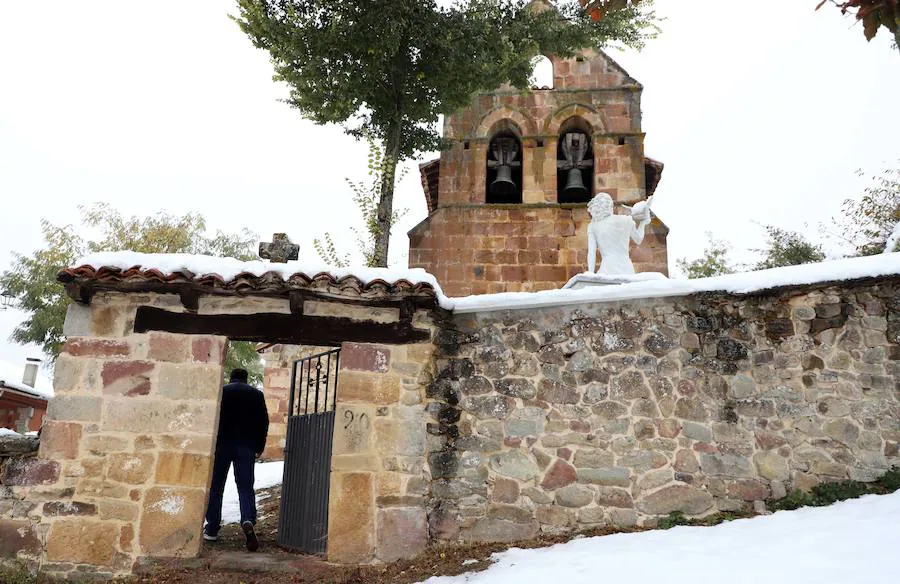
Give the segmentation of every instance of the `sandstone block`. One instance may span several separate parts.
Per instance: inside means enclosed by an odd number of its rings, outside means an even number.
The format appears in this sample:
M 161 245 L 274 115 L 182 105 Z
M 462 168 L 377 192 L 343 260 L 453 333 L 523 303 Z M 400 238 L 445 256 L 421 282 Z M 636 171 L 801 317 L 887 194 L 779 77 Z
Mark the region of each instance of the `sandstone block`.
M 159 377 L 154 392 L 158 396 L 174 399 L 195 399 L 218 400 L 221 389 L 221 368 L 218 364 L 208 365 L 165 363 L 158 364 Z
M 519 486 L 517 482 L 513 480 L 497 477 L 494 481 L 491 496 L 492 500 L 499 503 L 515 503 L 519 497 Z
M 574 516 L 569 513 L 565 508 L 555 506 L 541 506 L 537 507 L 535 514 L 536 519 L 540 524 L 554 527 L 563 528 L 570 526 L 573 522 Z
M 413 558 L 424 550 L 428 541 L 428 533 L 425 508 L 400 508 L 382 509 L 378 511 L 376 523 L 377 527 L 376 536 L 376 556 L 380 561 L 391 562 L 400 559 Z
M 97 566 L 112 566 L 116 553 L 116 543 L 118 539 L 118 527 L 112 524 L 106 523 L 91 519 L 77 519 L 73 518 L 58 521 L 52 524 L 47 539 L 47 559 L 52 562 L 69 562 L 81 564 L 89 564 Z
M 48 407 L 48 418 L 59 421 L 100 422 L 102 403 L 102 398 L 70 395 L 59 395 L 51 398 Z
M 390 369 L 391 355 L 391 351 L 386 347 L 372 345 L 346 342 L 342 344 L 341 359 L 341 369 L 345 370 L 362 371 L 376 373 L 385 373 Z
M 47 517 L 72 516 L 88 516 L 97 514 L 97 508 L 95 504 L 76 501 L 53 501 L 44 503 L 43 508 L 43 515 Z
M 205 488 L 209 481 L 211 470 L 211 459 L 208 455 L 192 454 L 177 452 L 161 452 L 158 456 L 156 467 L 155 478 L 156 483 L 160 485 L 195 487 Z
M 375 528 L 374 479 L 372 473 L 340 473 L 332 472 L 330 489 L 328 539 L 328 548 L 327 553 L 329 561 L 341 563 L 362 563 L 371 559 L 375 549 Z
M 74 338 L 67 340 L 63 348 L 63 352 L 74 357 L 121 357 L 130 355 L 130 347 L 127 341 L 119 339 L 81 338 Z
M 662 419 L 656 420 L 657 428 L 660 437 L 665 438 L 674 438 L 678 436 L 682 429 L 682 425 L 678 420 L 672 419 Z
M 205 512 L 206 496 L 206 489 L 168 488 L 153 487 L 147 490 L 142 506 L 139 535 L 141 554 L 154 557 L 193 557 L 199 552 L 203 516 Z
M 666 515 L 674 511 L 680 511 L 688 515 L 698 515 L 712 508 L 714 500 L 710 494 L 697 488 L 686 485 L 671 485 L 644 497 L 638 501 L 637 506 L 640 511 L 650 515 Z
M 34 528 L 34 524 L 29 521 L 0 518 L 0 559 L 16 559 L 19 552 L 32 556 L 40 555 L 42 550 L 41 542 Z
M 745 457 L 733 454 L 708 454 L 704 453 L 700 455 L 700 466 L 703 472 L 710 476 L 721 476 L 732 478 L 752 477 L 755 473 L 750 460 Z
M 193 361 L 197 363 L 205 363 L 217 365 L 221 365 L 224 361 L 226 350 L 226 343 L 223 337 L 205 336 L 203 337 L 196 337 L 192 339 L 191 350 Z
M 187 361 L 192 354 L 189 350 L 189 345 L 191 342 L 191 337 L 186 335 L 173 334 L 167 333 L 150 333 L 149 338 L 149 357 L 151 360 L 158 361 L 179 363 Z
M 121 437 L 102 434 L 93 434 L 85 436 L 83 443 L 84 450 L 89 453 L 96 456 L 101 456 L 106 454 L 125 451 L 128 447 L 128 441 Z
M 140 407 L 136 407 L 132 400 L 111 400 L 105 404 L 105 430 L 111 431 L 144 432 L 154 434 L 177 433 L 190 433 L 205 434 L 210 433 L 215 426 L 218 410 L 217 403 L 210 401 L 193 401 L 189 403 L 167 400 L 148 399 L 141 402 Z
M 128 522 L 135 522 L 137 521 L 140 508 L 138 504 L 130 501 L 123 501 L 116 499 L 98 499 L 99 516 L 102 520 L 112 520 Z
M 593 499 L 593 494 L 591 490 L 585 487 L 577 485 L 570 485 L 556 490 L 556 503 L 564 507 L 575 508 L 580 508 L 589 505 Z
M 375 419 L 375 433 L 377 448 L 380 454 L 384 456 L 425 456 L 426 440 L 425 426 L 423 422 L 402 422 L 384 419 Z
M 103 386 L 103 394 L 108 395 L 120 395 L 132 397 L 149 394 L 151 389 L 150 377 L 154 367 L 154 363 L 149 361 L 109 361 L 103 364 L 101 375 Z
M 55 484 L 59 478 L 60 466 L 58 461 L 36 458 L 13 458 L 7 460 L 2 466 L 2 484 L 6 486 L 27 486 Z
M 823 429 L 826 435 L 839 442 L 850 447 L 854 447 L 859 437 L 860 430 L 858 426 L 845 419 L 838 419 L 827 422 Z
M 143 484 L 149 479 L 153 472 L 154 458 L 153 454 L 139 454 L 117 453 L 108 457 L 107 477 L 114 481 L 130 484 Z
M 68 305 L 63 327 L 63 335 L 68 338 L 81 337 L 89 337 L 93 335 L 91 327 L 91 307 L 83 304 L 73 302 Z
M 709 416 L 701 399 L 679 398 L 675 405 L 675 413 L 676 417 L 686 420 L 701 422 L 708 421 Z
M 335 423 L 333 443 L 333 454 L 337 455 L 366 453 L 372 450 L 374 433 L 373 426 L 373 420 L 375 420 L 375 408 L 358 405 L 339 405 L 336 410 L 336 419 L 339 423 Z
M 577 475 L 575 468 L 563 460 L 556 460 L 547 472 L 541 484 L 542 489 L 550 491 L 564 487 L 576 481 Z
M 368 404 L 387 405 L 398 403 L 400 398 L 401 386 L 400 378 L 390 373 L 377 373 L 347 370 L 342 370 L 340 377 L 340 399 L 345 403 L 359 402 Z
M 77 458 L 79 445 L 82 433 L 82 426 L 76 423 L 60 422 L 50 420 L 44 423 L 41 433 L 40 444 L 41 457 L 48 459 L 60 459 L 69 460 Z

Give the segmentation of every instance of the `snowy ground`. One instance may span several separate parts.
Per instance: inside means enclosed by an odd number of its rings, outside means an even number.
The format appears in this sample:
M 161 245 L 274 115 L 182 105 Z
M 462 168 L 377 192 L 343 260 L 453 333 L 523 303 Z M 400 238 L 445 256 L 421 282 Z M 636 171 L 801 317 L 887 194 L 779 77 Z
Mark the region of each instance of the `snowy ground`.
M 751 519 L 739 520 L 713 527 L 679 527 L 668 530 L 580 539 L 548 548 L 527 550 L 513 549 L 494 555 L 494 563 L 487 571 L 451 577 L 433 577 L 426 584 L 508 584 L 544 584 L 551 582 L 570 584 L 609 582 L 684 584 L 794 584 L 809 583 L 822 584 L 877 583 L 897 581 L 897 555 L 900 545 L 900 492 L 883 496 L 871 495 L 821 508 L 808 508 Z
M 230 471 L 223 498 L 222 524 L 235 523 L 240 522 L 240 513 L 237 489 L 234 481 L 233 466 Z M 284 461 L 257 464 L 255 470 L 255 488 L 257 491 L 282 483 Z

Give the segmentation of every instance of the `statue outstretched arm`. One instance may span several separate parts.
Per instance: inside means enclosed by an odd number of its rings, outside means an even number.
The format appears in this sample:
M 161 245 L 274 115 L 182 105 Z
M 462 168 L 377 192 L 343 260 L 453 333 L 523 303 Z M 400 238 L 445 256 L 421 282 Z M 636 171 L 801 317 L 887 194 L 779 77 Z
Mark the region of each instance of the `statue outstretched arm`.
M 631 234 L 631 238 L 637 245 L 641 244 L 645 236 L 645 230 L 651 219 L 650 215 L 648 210 L 647 215 L 634 227 Z
M 593 231 L 589 227 L 588 234 L 588 256 L 587 260 L 588 264 L 588 271 L 591 273 L 596 273 L 595 267 L 596 269 L 597 242 Z

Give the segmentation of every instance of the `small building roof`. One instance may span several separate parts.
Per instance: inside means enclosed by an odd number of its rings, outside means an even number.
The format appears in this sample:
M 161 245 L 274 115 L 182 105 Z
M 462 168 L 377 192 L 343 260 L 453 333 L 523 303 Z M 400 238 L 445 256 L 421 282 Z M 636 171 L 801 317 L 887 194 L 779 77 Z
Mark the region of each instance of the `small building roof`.
M 64 284 L 69 296 L 78 302 L 89 302 L 94 293 L 105 291 L 177 293 L 188 292 L 221 295 L 243 295 L 288 296 L 292 291 L 303 290 L 322 296 L 355 297 L 361 300 L 389 300 L 416 299 L 425 304 L 435 304 L 441 294 L 439 285 L 432 275 L 420 269 L 369 268 L 365 267 L 333 268 L 302 262 L 272 263 L 261 261 L 249 261 L 190 254 L 148 254 L 123 251 L 97 253 L 83 258 L 58 273 L 58 280 Z

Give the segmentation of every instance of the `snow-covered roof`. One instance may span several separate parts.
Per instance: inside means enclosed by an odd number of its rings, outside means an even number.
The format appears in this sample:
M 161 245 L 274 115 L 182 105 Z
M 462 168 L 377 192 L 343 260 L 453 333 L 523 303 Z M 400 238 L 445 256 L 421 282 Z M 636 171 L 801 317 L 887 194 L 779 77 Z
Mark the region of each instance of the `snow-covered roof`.
M 461 313 L 531 308 L 658 297 L 675 297 L 707 292 L 721 292 L 739 295 L 751 294 L 779 288 L 900 275 L 900 253 L 837 260 L 692 280 L 664 279 L 578 289 L 565 289 L 528 293 L 505 293 L 452 298 L 445 296 L 434 276 L 420 269 L 376 268 L 358 267 L 336 268 L 296 261 L 281 264 L 258 261 L 243 262 L 235 259 L 183 254 L 143 254 L 131 252 L 107 252 L 84 257 L 60 274 L 61 281 L 109 279 L 119 283 L 133 278 L 165 282 L 192 282 L 211 288 L 257 286 L 270 291 L 272 286 L 307 285 L 323 279 L 338 284 L 349 281 L 365 288 L 387 289 L 403 294 L 427 294 L 435 298 L 441 307 Z
M 4 389 L 9 389 L 23 393 L 42 399 L 47 399 L 51 396 L 39 390 L 24 384 L 3 379 L 0 379 L 0 392 Z

